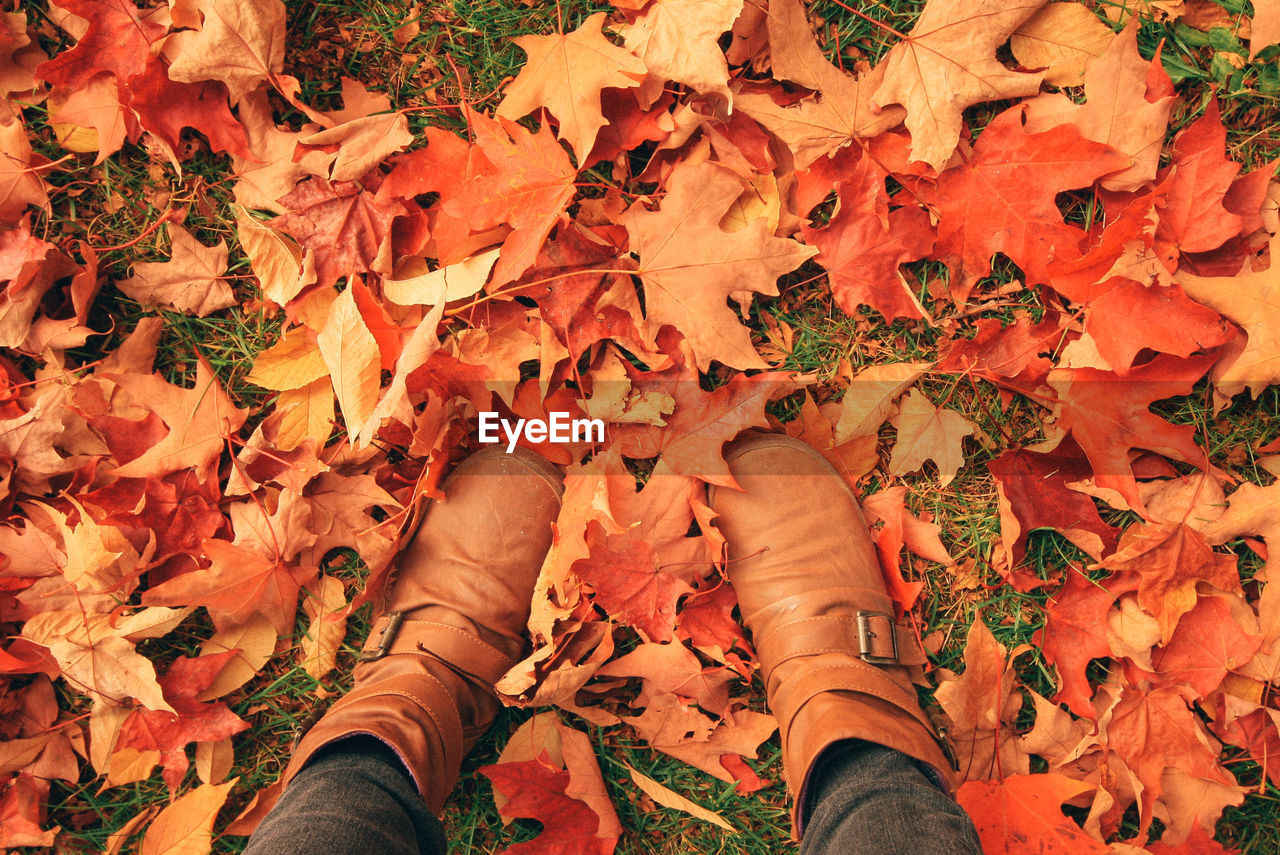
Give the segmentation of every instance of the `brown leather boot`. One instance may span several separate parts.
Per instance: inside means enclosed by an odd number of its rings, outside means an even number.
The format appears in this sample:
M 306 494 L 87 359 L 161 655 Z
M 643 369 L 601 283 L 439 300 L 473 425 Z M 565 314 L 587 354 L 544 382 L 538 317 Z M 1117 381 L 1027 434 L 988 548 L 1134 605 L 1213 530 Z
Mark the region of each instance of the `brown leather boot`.
M 921 676 L 926 657 L 909 628 L 898 625 L 867 526 L 853 492 L 827 461 L 811 447 L 785 436 L 753 434 L 729 445 L 724 456 L 741 491 L 712 487 L 709 499 L 729 548 L 728 577 L 737 594 L 744 623 L 753 636 L 770 707 L 780 726 L 784 774 L 794 797 L 792 817 L 796 839 L 803 833 L 805 804 L 811 773 L 821 752 L 840 740 L 857 739 L 888 746 L 929 764 L 943 776 L 951 767 L 933 724 L 917 702 L 913 681 Z
M 285 774 L 286 784 L 321 747 L 351 735 L 373 736 L 390 746 L 405 764 L 428 806 L 438 815 L 457 778 L 462 759 L 495 718 L 500 705 L 492 685 L 520 658 L 534 584 L 548 549 L 563 490 L 560 472 L 537 454 L 520 448 L 511 454 L 493 446 L 463 460 L 441 486 L 446 498 L 431 503 L 411 544 L 397 559 L 354 674 L 355 686 L 301 736 Z

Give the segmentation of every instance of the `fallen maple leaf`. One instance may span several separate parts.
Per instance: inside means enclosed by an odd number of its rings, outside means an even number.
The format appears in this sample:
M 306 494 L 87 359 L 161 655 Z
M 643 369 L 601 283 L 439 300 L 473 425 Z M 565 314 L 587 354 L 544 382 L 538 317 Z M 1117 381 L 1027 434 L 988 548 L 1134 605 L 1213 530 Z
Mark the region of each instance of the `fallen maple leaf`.
M 754 119 L 781 139 L 793 153 L 797 168 L 804 168 L 856 138 L 870 138 L 899 124 L 906 113 L 899 108 L 875 110 L 870 103 L 871 95 L 883 80 L 883 66 L 855 78 L 830 63 L 814 38 L 803 5 L 797 0 L 775 0 L 768 4 L 767 32 L 772 55 L 770 61 L 775 77 L 790 80 L 815 91 L 815 95 L 787 105 L 779 104 L 770 92 L 747 90 L 735 92 L 734 107 Z M 756 7 L 746 4 L 747 11 Z
M 134 265 L 134 277 L 116 282 L 120 290 L 146 307 L 171 309 L 201 317 L 236 304 L 236 297 L 223 277 L 227 272 L 228 249 L 225 241 L 220 241 L 216 246 L 208 247 L 202 244 L 184 228 L 176 224 L 169 224 L 172 247 L 170 260 L 165 262 L 148 262 Z
M 535 263 L 539 250 L 574 194 L 573 181 L 576 174 L 565 152 L 546 126 L 535 134 L 507 119 L 494 120 L 469 110 L 470 126 L 487 167 L 458 187 L 457 192 L 444 195 L 442 211 L 452 217 L 469 224 L 473 231 L 483 231 L 507 222 L 513 230 L 505 237 L 493 275 L 495 285 L 513 281 Z
M 624 46 L 642 59 L 652 78 L 641 88 L 642 98 L 651 104 L 661 92 L 664 81 L 686 84 L 702 95 L 718 95 L 726 101 L 730 100 L 726 59 L 718 44 L 721 34 L 729 30 L 742 10 L 744 0 L 654 0 L 624 32 Z
M 735 368 L 763 368 L 767 366 L 750 343 L 748 331 L 736 318 L 726 302 L 730 295 L 744 292 L 777 295 L 776 279 L 817 252 L 792 240 L 774 237 L 764 220 L 756 219 L 746 228 L 728 234 L 719 222 L 744 189 L 735 174 L 725 168 L 709 162 L 695 166 L 677 165 L 668 182 L 668 191 L 657 211 L 646 210 L 641 202 L 633 205 L 624 216 L 633 251 L 638 255 L 646 299 L 646 316 L 654 325 L 671 325 L 686 336 L 694 352 L 699 370 L 706 370 L 714 360 Z
M 392 220 L 404 210 L 398 203 L 377 201 L 374 196 L 355 182 L 332 182 L 314 177 L 298 184 L 290 193 L 279 200 L 288 212 L 268 223 L 294 236 L 304 248 L 314 253 L 318 285 L 332 285 L 340 278 L 371 270 L 389 241 Z
M 1112 851 L 1107 845 L 1090 837 L 1061 812 L 1061 804 L 1093 790 L 1093 785 L 1054 772 L 1032 775 L 1011 775 L 995 781 L 967 781 L 957 790 L 956 799 L 973 820 L 984 852 L 988 855 L 1016 855 L 1025 851 L 1024 843 L 1034 841 L 1038 852 L 1066 855 L 1099 855 Z
M 262 83 L 269 83 L 288 99 L 297 91 L 297 81 L 281 73 L 284 65 L 285 6 L 280 0 L 199 0 L 195 4 L 202 16 L 200 30 L 186 30 L 173 34 L 165 43 L 164 53 L 171 62 L 169 76 L 178 82 L 196 83 L 206 80 L 219 80 L 227 86 L 233 104 L 237 104 Z
M 819 229 L 804 228 L 804 240 L 820 250 L 815 260 L 827 269 L 833 296 L 846 313 L 854 315 L 862 304 L 869 305 L 890 321 L 900 317 L 923 318 L 926 312 L 900 271 L 900 265 L 926 256 L 933 249 L 934 235 L 927 213 L 919 206 L 909 205 L 890 211 L 881 172 L 868 157 L 860 160 L 839 190 L 839 210 L 826 227 Z
M 1065 225 L 1054 196 L 1065 189 L 1089 186 L 1095 179 L 1126 166 L 1127 158 L 1106 146 L 1086 140 L 1072 126 L 1058 126 L 1041 133 L 1032 133 L 1023 124 L 1024 107 L 1016 106 L 1000 114 L 986 126 L 967 162 L 942 173 L 935 186 L 923 186 L 919 195 L 940 220 L 933 256 L 947 263 L 953 272 L 952 295 L 965 300 L 974 282 L 990 273 L 992 254 L 1002 252 L 1022 268 L 1029 284 L 1048 281 L 1047 260 L 1073 251 L 1084 235 L 1077 227 Z
M 1137 191 L 1156 176 L 1163 139 L 1176 98 L 1171 81 L 1161 65 L 1159 53 L 1149 62 L 1137 50 L 1138 18 L 1134 17 L 1099 56 L 1087 63 L 1084 73 L 1085 105 L 1077 104 L 1062 93 L 1046 93 L 1026 102 L 1027 132 L 1038 133 L 1063 124 L 1073 125 L 1086 139 L 1109 146 L 1131 158 L 1129 165 L 1103 177 L 1100 184 L 1107 189 L 1119 191 Z
M 1161 354 L 1143 367 L 1133 369 L 1126 378 L 1093 368 L 1055 369 L 1048 374 L 1048 382 L 1058 395 L 1058 425 L 1069 431 L 1088 457 L 1098 486 L 1116 490 L 1132 508 L 1142 508 L 1130 462 L 1132 449 L 1145 448 L 1191 464 L 1201 464 L 1205 455 L 1193 440 L 1194 430 L 1187 426 L 1176 427 L 1150 412 L 1149 407 L 1155 400 L 1190 393 L 1193 384 L 1216 359 L 1213 355 L 1195 356 L 1181 360 Z
M 479 771 L 490 780 L 496 793 L 504 794 L 506 801 L 498 810 L 503 817 L 536 819 L 543 823 L 543 833 L 530 841 L 514 844 L 503 851 L 512 855 L 540 855 L 544 853 L 592 853 L 596 855 L 612 855 L 617 841 L 597 836 L 600 819 L 587 803 L 566 794 L 572 780 L 569 771 L 556 769 L 542 758 L 484 766 Z
M 513 40 L 527 54 L 528 60 L 518 76 L 507 87 L 496 114 L 512 120 L 543 106 L 558 120 L 558 135 L 572 146 L 579 164 L 583 164 L 595 145 L 597 134 L 606 123 L 601 104 L 601 92 L 606 88 L 623 89 L 638 86 L 646 73 L 645 63 L 632 53 L 614 46 L 601 32 L 606 14 L 599 12 L 586 19 L 578 29 L 569 34 L 519 37 Z
M 206 362 L 202 359 L 197 362 L 194 388 L 188 389 L 170 384 L 157 374 L 123 373 L 109 376 L 118 388 L 133 397 L 134 401 L 159 415 L 167 428 L 164 438 L 140 455 L 115 468 L 116 477 L 142 477 L 165 474 L 191 466 L 205 476 L 213 468 L 229 437 L 244 423 L 248 412 L 234 406 Z
M 1125 531 L 1115 552 L 1104 560 L 1100 566 L 1134 574 L 1138 580 L 1138 602 L 1147 613 L 1155 616 L 1161 629 L 1162 642 L 1168 643 L 1180 618 L 1195 606 L 1197 599 L 1196 589 L 1199 584 L 1207 584 L 1225 592 L 1240 592 L 1240 582 L 1234 557 L 1212 552 L 1202 535 L 1188 526 L 1181 524 L 1136 524 Z
M 1088 7 L 1076 2 L 1051 2 L 1039 9 L 1014 32 L 1010 39 L 1011 51 L 1022 66 L 1029 69 L 1045 68 L 1044 83 L 1056 86 L 1071 86 L 1080 84 L 1088 61 L 1102 53 L 1116 37 L 1111 28 L 1101 21 Z
M 150 824 L 141 844 L 140 855 L 206 855 L 210 850 L 213 838 L 212 830 L 214 822 L 231 789 L 239 779 L 233 779 L 223 784 L 203 784 L 165 807 Z
M 962 124 L 962 110 L 976 103 L 1037 93 L 1043 75 L 1010 71 L 998 62 L 994 52 L 1043 4 L 1043 0 L 1025 0 L 1013 4 L 990 0 L 929 0 L 912 29 L 883 59 L 885 80 L 875 91 L 871 102 L 880 108 L 898 103 L 907 109 L 906 125 L 912 136 L 912 159 L 927 163 L 940 173 L 956 148 Z
M 1004 778 L 1011 775 L 1026 775 L 1029 771 L 1028 756 L 1020 749 L 1013 723 L 1021 704 L 1021 695 L 1011 664 L 1012 660 L 1030 648 L 1026 644 L 1008 653 L 979 617 L 973 624 L 967 636 L 964 655 L 965 671 L 960 676 L 944 668 L 935 697 L 954 724 L 952 738 L 961 776 L 968 781 Z
M 1280 315 L 1280 284 L 1272 268 L 1254 272 L 1243 272 L 1233 277 L 1201 277 L 1181 272 L 1177 273 L 1177 280 L 1192 299 L 1221 313 L 1244 328 L 1248 337 L 1243 348 L 1230 352 L 1214 367 L 1213 376 L 1218 392 L 1229 399 L 1247 387 L 1256 399 L 1262 390 L 1280 378 L 1280 327 L 1276 320 Z M 1280 259 L 1280 237 L 1273 237 L 1270 243 L 1272 266 Z
M 957 411 L 941 407 L 935 407 L 919 389 L 912 389 L 901 402 L 899 411 L 892 421 L 897 430 L 897 438 L 891 456 L 888 471 L 892 476 L 920 470 L 926 461 L 934 461 L 938 471 L 940 488 L 945 488 L 954 478 L 963 461 L 962 446 L 964 438 L 973 434 L 977 427 Z

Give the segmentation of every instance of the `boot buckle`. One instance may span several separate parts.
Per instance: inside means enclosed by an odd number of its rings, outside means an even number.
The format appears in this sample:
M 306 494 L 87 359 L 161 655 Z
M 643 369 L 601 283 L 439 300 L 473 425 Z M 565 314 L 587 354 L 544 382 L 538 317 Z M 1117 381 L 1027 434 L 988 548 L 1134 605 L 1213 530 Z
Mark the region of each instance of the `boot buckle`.
M 404 619 L 404 612 L 393 612 L 383 616 L 385 621 L 380 631 L 376 645 L 373 649 L 368 649 L 370 643 L 366 640 L 365 649 L 358 658 L 357 662 L 367 662 L 377 660 L 387 655 L 398 634 L 400 626 Z
M 860 658 L 865 662 L 875 665 L 899 665 L 899 654 L 896 629 L 893 617 L 883 612 L 863 610 L 856 613 Z M 892 652 L 886 656 L 884 638 L 888 638 L 888 647 Z

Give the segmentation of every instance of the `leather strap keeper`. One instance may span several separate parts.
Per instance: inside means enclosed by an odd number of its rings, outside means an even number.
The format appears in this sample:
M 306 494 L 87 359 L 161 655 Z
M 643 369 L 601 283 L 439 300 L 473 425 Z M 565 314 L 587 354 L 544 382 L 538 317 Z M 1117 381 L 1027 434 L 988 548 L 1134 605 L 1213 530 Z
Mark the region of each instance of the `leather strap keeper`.
M 863 661 L 873 665 L 900 666 L 921 666 L 928 661 L 909 626 L 898 624 L 888 613 L 861 611 L 854 615 L 827 615 L 805 618 L 780 625 L 758 648 L 761 660 L 771 662 L 775 667 L 794 658 L 829 653 L 842 653 L 857 656 Z
M 376 621 L 362 649 L 361 662 L 373 661 L 388 655 L 407 653 L 430 656 L 446 664 L 453 670 L 489 686 L 497 682 L 515 663 L 503 653 L 470 633 L 451 625 L 432 621 L 408 619 L 401 612 L 384 614 Z M 455 663 L 467 663 L 465 670 Z

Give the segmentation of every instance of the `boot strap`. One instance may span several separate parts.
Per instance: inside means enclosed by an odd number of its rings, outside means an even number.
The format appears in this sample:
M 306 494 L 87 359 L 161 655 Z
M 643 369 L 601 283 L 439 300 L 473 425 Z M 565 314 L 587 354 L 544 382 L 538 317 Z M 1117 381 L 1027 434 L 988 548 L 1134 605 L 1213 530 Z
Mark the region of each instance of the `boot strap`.
M 478 683 L 488 690 L 516 663 L 505 654 L 467 631 L 451 625 L 432 621 L 406 618 L 403 612 L 391 612 L 378 617 L 363 647 L 359 662 L 373 661 L 388 655 L 407 653 L 431 656 L 460 674 Z
M 828 692 L 849 692 L 875 697 L 892 705 L 918 722 L 930 736 L 941 745 L 945 744 L 945 738 L 931 718 L 920 708 L 917 698 L 878 669 L 854 660 L 847 665 L 836 665 L 797 675 L 779 690 L 771 702 L 775 717 L 781 722 L 790 722 L 804 705 L 815 696 Z
M 860 609 L 855 615 L 822 615 L 790 621 L 771 628 L 770 632 L 757 640 L 757 650 L 760 661 L 770 663 L 771 670 L 794 658 L 829 653 L 843 653 L 856 656 L 864 662 L 877 666 L 917 666 L 926 664 L 927 658 L 916 639 L 911 627 L 897 622 L 890 613 Z

